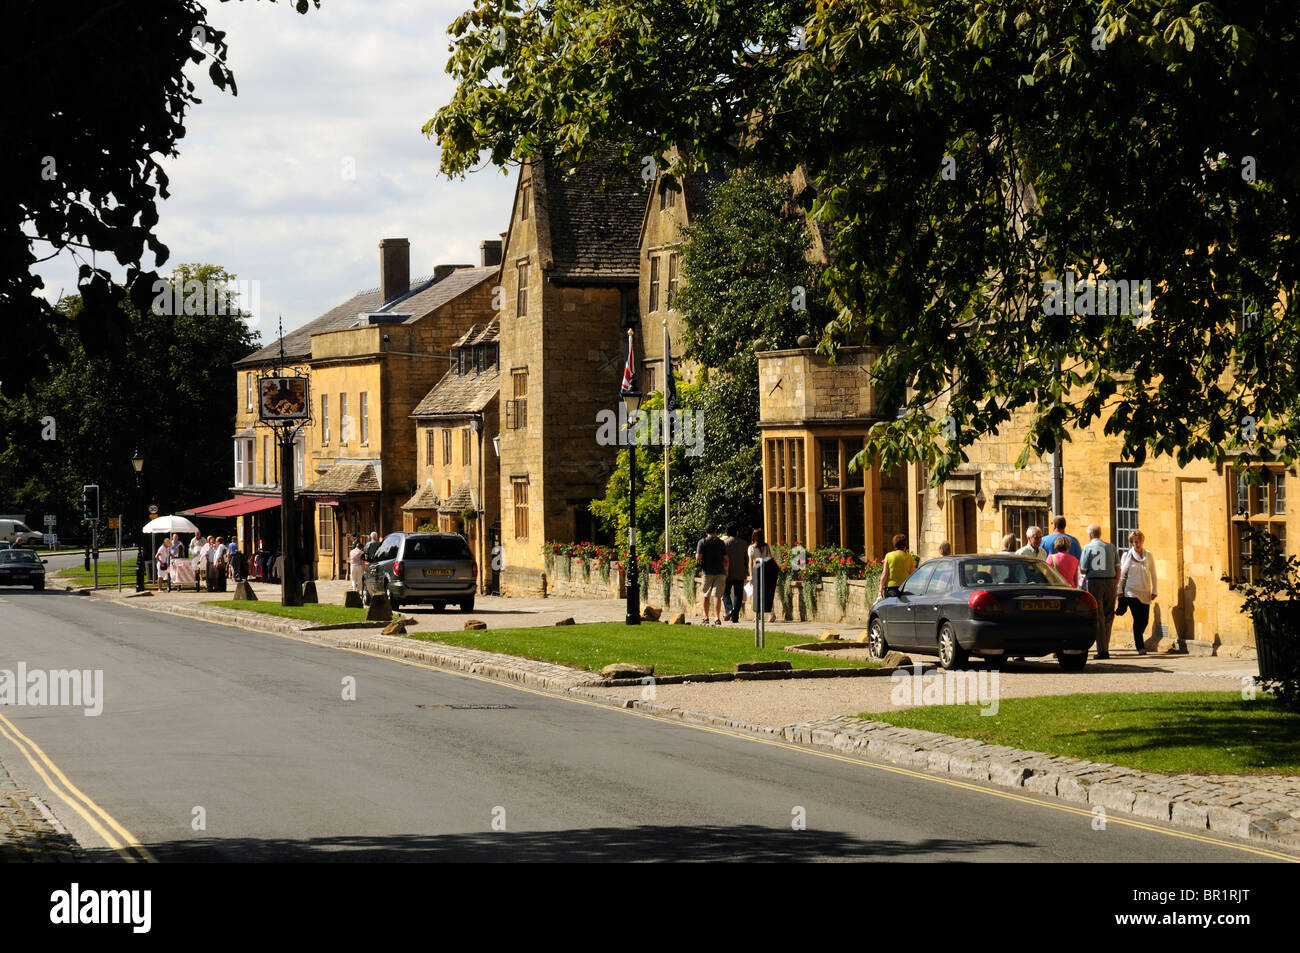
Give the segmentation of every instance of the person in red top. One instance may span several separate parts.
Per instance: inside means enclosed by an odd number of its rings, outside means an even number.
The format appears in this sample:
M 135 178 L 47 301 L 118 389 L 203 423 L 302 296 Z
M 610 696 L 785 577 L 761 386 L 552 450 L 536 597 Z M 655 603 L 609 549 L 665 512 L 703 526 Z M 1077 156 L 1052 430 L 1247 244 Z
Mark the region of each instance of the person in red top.
M 1072 587 L 1079 588 L 1078 575 L 1079 561 L 1069 553 L 1070 544 L 1069 537 L 1062 534 L 1057 536 L 1054 545 L 1055 552 L 1047 558 L 1047 563 L 1055 568 Z

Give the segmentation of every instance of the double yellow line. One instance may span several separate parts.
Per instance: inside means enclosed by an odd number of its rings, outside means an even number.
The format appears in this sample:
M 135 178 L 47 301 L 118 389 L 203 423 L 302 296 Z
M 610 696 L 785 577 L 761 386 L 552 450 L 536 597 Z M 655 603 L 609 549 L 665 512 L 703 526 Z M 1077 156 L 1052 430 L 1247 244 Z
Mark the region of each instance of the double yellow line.
M 50 789 L 85 821 L 100 838 L 125 861 L 135 863 L 142 861 L 156 864 L 156 858 L 123 826 L 72 783 L 35 742 L 26 736 L 4 715 L 0 714 L 0 735 L 15 746 Z

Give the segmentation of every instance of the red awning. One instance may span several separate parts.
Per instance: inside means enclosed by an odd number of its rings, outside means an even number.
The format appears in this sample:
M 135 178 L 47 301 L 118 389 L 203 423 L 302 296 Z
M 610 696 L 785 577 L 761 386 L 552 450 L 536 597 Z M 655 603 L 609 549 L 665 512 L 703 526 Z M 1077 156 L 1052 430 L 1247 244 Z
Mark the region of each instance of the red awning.
M 189 510 L 180 512 L 186 515 L 192 515 L 223 518 L 239 516 L 280 506 L 280 499 L 276 497 L 246 496 L 236 496 L 231 500 L 223 501 L 219 503 L 196 507 Z

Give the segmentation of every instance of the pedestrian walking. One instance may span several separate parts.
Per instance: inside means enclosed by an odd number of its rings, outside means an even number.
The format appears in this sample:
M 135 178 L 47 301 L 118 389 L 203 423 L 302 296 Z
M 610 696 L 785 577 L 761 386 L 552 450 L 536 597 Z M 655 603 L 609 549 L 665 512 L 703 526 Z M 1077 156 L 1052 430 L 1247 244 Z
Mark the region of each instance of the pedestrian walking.
M 349 563 L 349 568 L 352 590 L 358 593 L 362 592 L 362 587 L 364 568 L 363 563 L 365 554 L 360 545 L 359 539 L 354 537 L 352 545 L 348 555 Z
M 1054 552 L 1045 561 L 1051 566 L 1073 587 L 1079 588 L 1078 573 L 1079 561 L 1069 551 L 1069 539 L 1063 534 L 1057 534 L 1054 543 Z
M 1025 555 L 1032 556 L 1045 562 L 1049 554 L 1042 546 L 1043 535 L 1042 528 L 1032 525 L 1026 532 L 1026 544 L 1016 551 L 1016 555 Z
M 710 523 L 706 526 L 706 535 L 698 542 L 695 556 L 700 565 L 703 576 L 702 595 L 704 624 L 709 626 L 709 598 L 714 598 L 715 616 L 712 624 L 721 625 L 722 592 L 726 585 L 727 569 L 727 549 L 723 540 L 718 537 L 716 524 Z
M 1094 523 L 1087 527 L 1089 542 L 1083 547 L 1079 565 L 1082 581 L 1081 588 L 1090 593 L 1098 604 L 1097 621 L 1096 659 L 1108 659 L 1110 639 L 1116 611 L 1116 596 L 1118 565 L 1117 551 L 1114 545 L 1100 539 L 1101 527 Z
M 741 610 L 745 599 L 744 590 L 749 565 L 748 548 L 743 539 L 738 537 L 735 523 L 727 527 L 727 535 L 723 540 L 727 556 L 727 567 L 726 582 L 723 598 L 723 606 L 727 618 L 733 623 L 738 623 Z
M 1049 554 L 1056 552 L 1055 542 L 1057 538 L 1064 537 L 1069 543 L 1068 553 L 1077 561 L 1081 558 L 1082 549 L 1078 539 L 1065 532 L 1067 523 L 1065 517 L 1057 515 L 1053 521 L 1053 532 L 1043 538 L 1041 545 Z
M 1135 529 L 1129 536 L 1130 547 L 1121 560 L 1118 588 L 1120 595 L 1120 603 L 1116 614 L 1123 615 L 1127 609 L 1133 612 L 1133 631 L 1135 647 L 1139 655 L 1146 655 L 1144 635 L 1149 619 L 1150 605 L 1157 597 L 1157 582 L 1154 556 L 1144 549 L 1144 535 Z
M 882 590 L 885 596 L 897 595 L 897 590 L 916 569 L 916 560 L 908 550 L 906 536 L 900 533 L 895 535 L 892 540 L 893 550 L 884 557 L 884 567 L 882 577 Z
M 777 622 L 773 607 L 779 572 L 770 547 L 765 541 L 763 529 L 754 529 L 751 535 L 751 543 L 747 550 L 746 561 L 753 590 L 753 601 L 756 618 L 764 612 L 768 614 L 768 622 L 773 623 Z

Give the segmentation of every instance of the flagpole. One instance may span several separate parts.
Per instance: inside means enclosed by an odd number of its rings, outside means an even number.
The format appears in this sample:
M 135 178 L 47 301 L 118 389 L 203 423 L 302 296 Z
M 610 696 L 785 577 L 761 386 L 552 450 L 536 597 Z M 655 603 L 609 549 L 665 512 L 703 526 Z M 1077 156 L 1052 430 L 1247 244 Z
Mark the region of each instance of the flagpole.
M 663 548 L 665 558 L 670 554 L 670 537 L 669 533 L 670 519 L 670 477 L 669 468 L 671 433 L 671 419 L 668 404 L 668 393 L 671 382 L 668 378 L 673 372 L 670 354 L 670 343 L 668 321 L 663 319 L 664 363 L 664 380 L 663 385 L 664 401 L 663 424 L 664 507 L 664 525 Z

